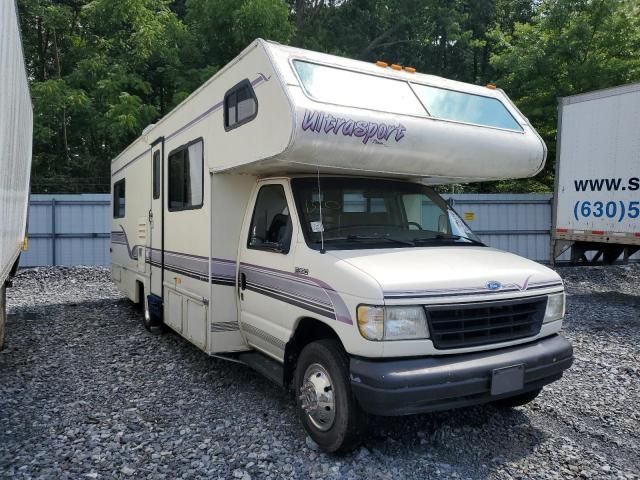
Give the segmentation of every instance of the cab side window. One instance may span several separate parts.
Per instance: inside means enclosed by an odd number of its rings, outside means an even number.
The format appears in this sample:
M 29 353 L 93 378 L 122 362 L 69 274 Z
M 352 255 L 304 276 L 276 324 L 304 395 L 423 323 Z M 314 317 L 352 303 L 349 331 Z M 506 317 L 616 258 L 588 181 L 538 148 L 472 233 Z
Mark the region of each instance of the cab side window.
M 274 184 L 261 187 L 257 197 L 250 227 L 247 248 L 265 250 L 287 254 L 290 248 L 292 233 L 292 224 L 283 186 Z

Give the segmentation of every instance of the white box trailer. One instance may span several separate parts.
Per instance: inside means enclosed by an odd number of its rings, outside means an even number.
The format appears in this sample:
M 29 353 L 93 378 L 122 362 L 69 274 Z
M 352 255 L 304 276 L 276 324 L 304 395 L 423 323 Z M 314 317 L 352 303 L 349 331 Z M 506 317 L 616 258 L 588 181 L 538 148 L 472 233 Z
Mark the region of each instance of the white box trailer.
M 638 130 L 640 119 L 640 83 L 623 86 L 561 98 L 559 102 L 558 140 L 554 205 L 552 262 L 570 247 L 572 263 L 597 261 L 601 258 L 608 264 L 622 257 L 626 260 L 640 249 L 640 137 Z M 586 255 L 591 250 L 595 255 Z
M 355 445 L 363 428 L 363 414 L 400 415 L 492 402 L 514 405 L 532 400 L 546 384 L 559 378 L 572 361 L 572 348 L 560 333 L 564 311 L 564 292 L 560 276 L 542 265 L 482 245 L 464 222 L 427 184 L 523 177 L 536 174 L 545 164 L 546 147 L 533 128 L 500 90 L 452 81 L 393 66 L 370 64 L 258 40 L 113 160 L 112 277 L 128 298 L 145 305 L 144 325 L 152 331 L 166 325 L 211 355 L 244 362 L 294 392 L 304 428 L 324 450 L 333 451 Z
M 27 214 L 30 178 L 32 144 L 33 114 L 28 82 L 25 67 L 18 21 L 16 3 L 12 0 L 0 1 L 0 349 L 4 346 L 6 311 L 6 288 L 17 268 L 21 250 L 25 244 Z

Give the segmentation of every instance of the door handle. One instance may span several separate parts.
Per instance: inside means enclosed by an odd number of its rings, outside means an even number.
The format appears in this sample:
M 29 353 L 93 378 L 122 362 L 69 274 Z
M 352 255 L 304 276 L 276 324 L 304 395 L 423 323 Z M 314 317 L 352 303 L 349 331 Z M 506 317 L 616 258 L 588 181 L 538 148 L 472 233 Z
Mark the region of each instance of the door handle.
M 240 273 L 239 278 L 239 286 L 242 291 L 244 291 L 246 288 L 247 284 L 246 280 L 246 276 L 244 273 Z

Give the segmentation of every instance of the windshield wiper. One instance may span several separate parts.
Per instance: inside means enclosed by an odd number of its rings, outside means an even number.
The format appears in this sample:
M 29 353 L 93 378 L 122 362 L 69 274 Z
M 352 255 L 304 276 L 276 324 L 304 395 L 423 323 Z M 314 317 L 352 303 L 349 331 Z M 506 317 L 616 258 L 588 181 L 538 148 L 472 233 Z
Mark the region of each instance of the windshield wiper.
M 325 242 L 336 241 L 378 241 L 380 240 L 410 246 L 415 246 L 415 242 L 407 240 L 403 240 L 391 237 L 385 236 L 376 236 L 354 235 L 347 235 L 343 237 L 338 237 L 328 238 L 324 240 Z
M 485 246 L 487 245 L 482 242 L 474 239 L 463 235 L 451 235 L 444 237 L 446 238 L 450 238 L 456 240 L 461 240 L 459 239 L 465 240 L 475 245 L 481 246 Z
M 479 241 L 472 238 L 461 235 L 452 235 L 438 234 L 433 237 L 421 238 L 414 238 L 413 241 L 415 243 L 430 242 L 434 242 L 440 240 L 465 240 L 475 245 L 482 246 L 486 246 L 484 243 Z

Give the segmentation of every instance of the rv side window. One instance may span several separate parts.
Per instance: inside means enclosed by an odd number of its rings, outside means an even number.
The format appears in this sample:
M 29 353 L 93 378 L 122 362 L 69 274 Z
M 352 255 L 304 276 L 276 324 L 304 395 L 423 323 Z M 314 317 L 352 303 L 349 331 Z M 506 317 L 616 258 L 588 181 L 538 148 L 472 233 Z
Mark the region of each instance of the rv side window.
M 450 120 L 517 131 L 523 130 L 501 101 L 495 98 L 461 92 L 419 84 L 411 84 L 418 96 L 433 117 Z
M 224 100 L 224 116 L 225 128 L 227 131 L 240 126 L 254 119 L 257 114 L 257 100 L 251 84 L 248 80 L 244 80 L 226 92 Z
M 316 64 L 298 60 L 294 60 L 293 64 L 307 94 L 316 100 L 335 104 L 402 114 L 424 116 L 428 114 L 407 83 L 408 82 Z
M 113 218 L 121 218 L 125 217 L 125 178 L 114 183 L 113 188 Z
M 184 146 L 180 147 L 169 154 L 168 163 L 168 211 L 177 211 L 201 208 L 203 204 L 203 140 L 199 139 Z
M 153 199 L 158 199 L 160 196 L 161 167 L 160 158 L 160 150 L 154 152 L 153 159 Z
M 290 247 L 292 232 L 292 225 L 283 185 L 272 184 L 261 187 L 257 197 L 250 227 L 247 247 L 253 249 L 267 250 L 287 254 Z

